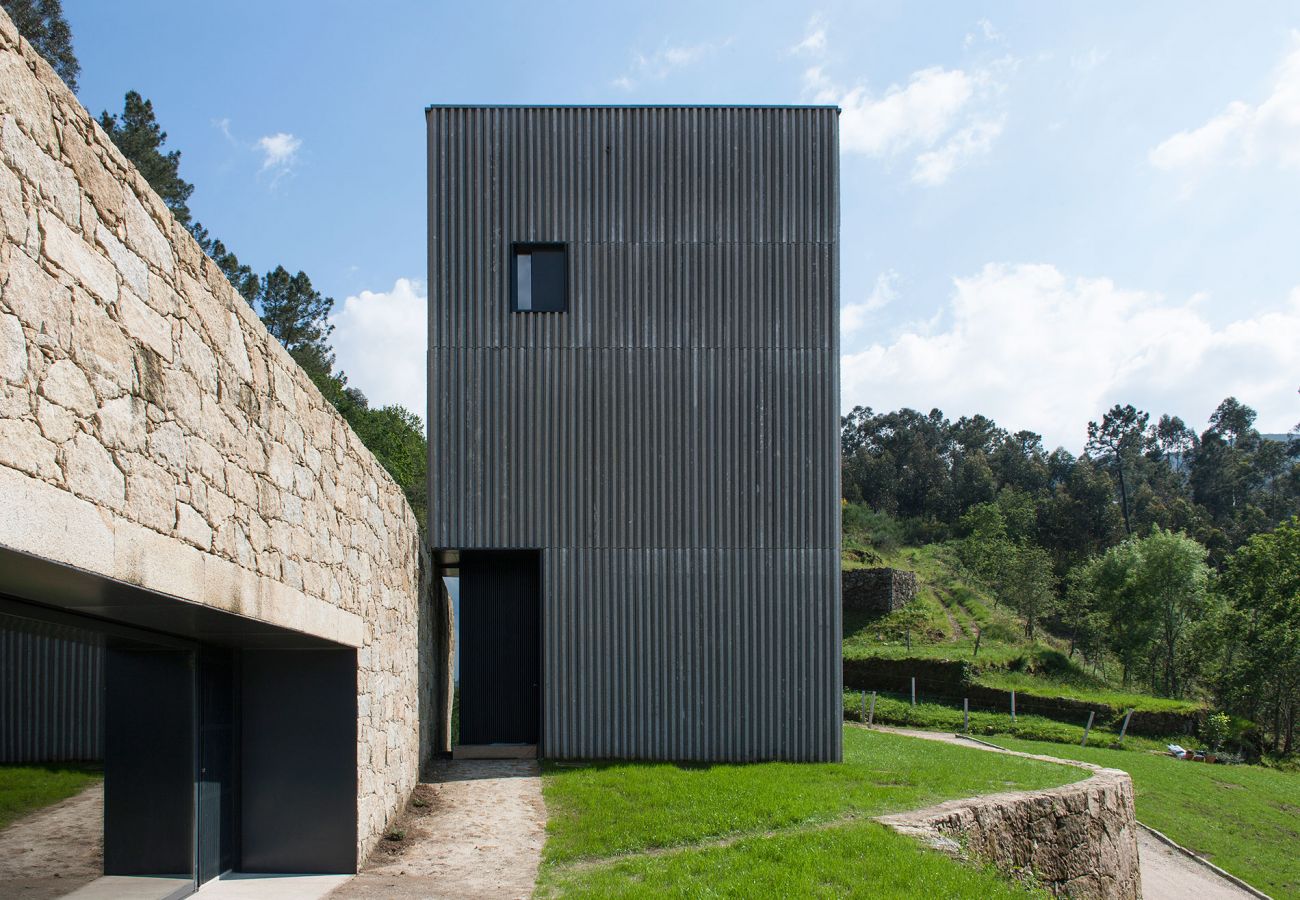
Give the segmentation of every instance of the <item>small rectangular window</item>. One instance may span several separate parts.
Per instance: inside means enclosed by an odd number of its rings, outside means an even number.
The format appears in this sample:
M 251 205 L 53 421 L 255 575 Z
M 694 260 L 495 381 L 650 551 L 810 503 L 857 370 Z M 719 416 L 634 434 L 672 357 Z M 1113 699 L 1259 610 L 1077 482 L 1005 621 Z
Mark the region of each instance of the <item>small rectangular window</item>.
M 517 243 L 512 248 L 511 310 L 515 312 L 562 312 L 567 310 L 567 254 L 565 245 L 553 243 L 541 244 L 529 244 Z

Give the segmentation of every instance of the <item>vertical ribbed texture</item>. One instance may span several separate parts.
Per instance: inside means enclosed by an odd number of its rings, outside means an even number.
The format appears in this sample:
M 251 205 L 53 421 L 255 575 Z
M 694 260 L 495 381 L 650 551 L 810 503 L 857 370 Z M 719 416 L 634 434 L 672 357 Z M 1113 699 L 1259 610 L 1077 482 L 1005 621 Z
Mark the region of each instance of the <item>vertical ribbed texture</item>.
M 452 108 L 429 109 L 430 540 L 435 548 L 540 548 L 543 552 L 543 753 L 552 756 L 706 759 L 839 759 L 840 749 L 838 342 L 838 111 L 827 108 Z M 564 242 L 569 251 L 569 308 L 564 314 L 510 313 L 508 253 L 512 241 Z
M 103 640 L 86 633 L 55 625 L 18 620 L 0 614 L 0 763 L 79 761 L 102 760 L 103 751 Z

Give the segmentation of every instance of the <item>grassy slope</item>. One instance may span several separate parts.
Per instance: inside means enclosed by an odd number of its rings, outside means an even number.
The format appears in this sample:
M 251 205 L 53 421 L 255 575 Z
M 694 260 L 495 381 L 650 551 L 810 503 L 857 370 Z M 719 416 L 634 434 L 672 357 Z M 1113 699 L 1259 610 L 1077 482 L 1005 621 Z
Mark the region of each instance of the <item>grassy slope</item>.
M 1079 745 L 1082 741 L 1085 729 L 1082 724 L 1071 724 L 1040 716 L 1021 714 L 1013 721 L 1008 713 L 992 713 L 972 710 L 969 720 L 969 733 L 978 736 L 1005 735 L 1028 739 Z M 966 725 L 961 708 L 922 702 L 913 707 L 908 702 L 881 696 L 877 700 L 874 716 L 874 723 L 959 733 Z M 1167 741 L 1127 734 L 1121 748 L 1164 751 Z M 844 715 L 846 720 L 863 721 L 861 693 L 847 691 L 844 696 Z M 1095 726 L 1089 734 L 1089 744 L 1095 746 L 1119 746 L 1116 734 Z
M 1300 898 L 1300 774 L 1255 766 L 1230 766 L 1190 763 L 1152 754 L 1063 746 L 999 737 L 992 742 L 1013 750 L 1067 757 L 1129 771 L 1135 783 L 1137 818 L 1276 898 Z
M 899 869 L 866 859 L 868 849 L 922 855 L 916 882 L 940 891 L 945 879 L 974 879 L 959 896 L 978 896 L 1000 881 L 885 834 L 859 819 L 882 813 L 921 807 L 944 799 L 1016 788 L 1041 788 L 1078 780 L 1084 773 L 1030 760 L 1002 758 L 972 750 L 846 727 L 843 764 L 678 765 L 654 763 L 594 763 L 580 766 L 546 765 L 545 792 L 549 815 L 542 884 L 549 890 L 580 895 L 674 891 L 695 896 L 742 894 L 753 878 L 778 878 L 771 890 L 782 893 L 840 892 L 845 884 L 871 878 L 886 878 L 873 895 L 882 896 Z M 697 847 L 666 855 L 629 857 L 625 854 L 695 845 L 731 838 L 741 839 L 728 847 Z M 920 888 L 897 896 L 922 896 L 926 891 Z M 853 848 L 857 838 L 863 839 L 862 852 Z M 812 889 L 809 877 L 826 887 Z
M 75 795 L 102 777 L 100 768 L 73 764 L 53 764 L 49 765 L 0 765 L 0 828 L 6 827 L 16 820 L 36 810 Z
M 844 569 L 889 566 L 917 572 L 919 583 L 918 597 L 905 609 L 880 618 L 852 612 L 845 613 L 843 651 L 846 658 L 921 658 L 971 662 L 977 684 L 1045 698 L 1061 697 L 1108 704 L 1118 711 L 1128 708 L 1157 711 L 1194 711 L 1200 704 L 1125 691 L 1066 657 L 1067 644 L 1043 633 L 1033 641 L 1024 637 L 1023 622 L 1012 610 L 996 605 L 986 591 L 966 581 L 952 546 L 939 544 L 883 550 L 871 544 L 869 535 L 845 533 Z M 915 617 L 908 648 L 905 623 L 908 617 Z M 981 632 L 979 655 L 974 656 L 975 632 Z
M 639 897 L 653 898 L 856 897 L 890 900 L 921 898 L 975 898 L 995 900 L 1006 898 L 1051 897 L 1048 893 L 1007 882 L 993 872 L 962 865 L 880 825 L 867 821 L 801 834 L 783 834 L 745 839 L 728 846 L 690 849 L 663 857 L 635 857 L 592 870 L 547 872 L 538 895 L 576 898 Z

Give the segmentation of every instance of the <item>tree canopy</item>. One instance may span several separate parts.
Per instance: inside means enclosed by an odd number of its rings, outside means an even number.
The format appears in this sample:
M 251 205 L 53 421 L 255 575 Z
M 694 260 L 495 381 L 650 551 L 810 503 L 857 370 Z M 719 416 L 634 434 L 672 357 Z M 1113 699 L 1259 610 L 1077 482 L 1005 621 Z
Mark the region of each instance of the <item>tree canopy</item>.
M 63 14 L 61 0 L 3 0 L 0 4 L 15 24 L 19 32 L 53 68 L 72 91 L 77 91 L 80 66 L 73 47 L 71 30 Z

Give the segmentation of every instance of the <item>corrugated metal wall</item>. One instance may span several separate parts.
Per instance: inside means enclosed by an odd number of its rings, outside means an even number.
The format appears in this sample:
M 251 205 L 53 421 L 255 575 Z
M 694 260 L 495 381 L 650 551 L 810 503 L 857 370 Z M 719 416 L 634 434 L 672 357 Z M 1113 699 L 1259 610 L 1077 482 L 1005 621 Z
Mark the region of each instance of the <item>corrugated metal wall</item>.
M 101 760 L 103 753 L 103 646 L 101 638 L 75 629 L 0 615 L 0 763 L 79 761 Z
M 434 548 L 540 548 L 543 552 L 543 753 L 547 755 L 717 759 L 839 759 L 840 751 L 838 368 L 838 112 L 832 108 L 664 107 L 436 107 L 429 110 L 430 536 Z M 569 246 L 569 309 L 561 315 L 509 312 L 508 255 L 514 241 L 558 241 Z

